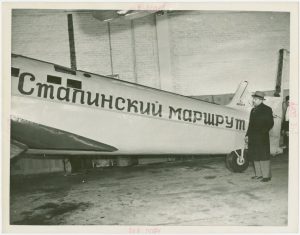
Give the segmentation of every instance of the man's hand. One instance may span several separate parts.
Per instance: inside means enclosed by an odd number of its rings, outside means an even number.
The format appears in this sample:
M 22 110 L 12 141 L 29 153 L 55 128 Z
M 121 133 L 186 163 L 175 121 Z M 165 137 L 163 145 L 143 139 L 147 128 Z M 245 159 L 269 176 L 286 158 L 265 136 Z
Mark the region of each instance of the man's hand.
M 248 144 L 248 136 L 244 136 L 246 137 L 244 139 L 246 144 Z

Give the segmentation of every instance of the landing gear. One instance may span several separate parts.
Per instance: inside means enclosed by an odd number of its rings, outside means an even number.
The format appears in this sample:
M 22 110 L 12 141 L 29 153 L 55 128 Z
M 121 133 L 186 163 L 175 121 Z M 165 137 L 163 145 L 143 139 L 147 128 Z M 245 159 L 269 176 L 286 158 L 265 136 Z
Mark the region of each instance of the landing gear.
M 248 167 L 249 165 L 249 161 L 247 157 L 247 150 L 243 149 L 239 149 L 239 150 L 232 151 L 231 153 L 227 155 L 225 160 L 226 164 L 226 166 L 230 171 L 235 172 L 241 172 L 245 171 Z
M 70 175 L 72 172 L 72 168 L 71 163 L 69 159 L 64 159 L 63 162 L 65 176 L 68 175 Z
M 71 157 L 63 160 L 65 176 L 66 175 L 82 173 L 87 173 L 88 170 L 94 167 L 91 159 L 87 159 L 78 157 Z

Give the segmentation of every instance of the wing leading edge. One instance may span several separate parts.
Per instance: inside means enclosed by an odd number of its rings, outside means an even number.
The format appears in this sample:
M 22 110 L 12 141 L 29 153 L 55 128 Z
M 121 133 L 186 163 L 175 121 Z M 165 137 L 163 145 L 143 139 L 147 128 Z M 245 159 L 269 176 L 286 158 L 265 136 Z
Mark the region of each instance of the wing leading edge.
M 90 152 L 113 152 L 119 150 L 114 147 L 91 139 L 68 132 L 58 129 L 33 122 L 26 120 L 18 118 L 11 118 L 11 134 L 12 144 L 18 143 L 18 147 L 19 145 L 26 146 L 26 148 L 21 147 L 24 151 L 19 151 L 18 150 L 19 154 L 14 153 L 11 157 L 12 158 L 24 152 L 28 149 L 43 150 L 43 149 L 52 150 L 58 153 L 61 152 L 65 152 L 69 150 L 85 152 L 87 154 Z

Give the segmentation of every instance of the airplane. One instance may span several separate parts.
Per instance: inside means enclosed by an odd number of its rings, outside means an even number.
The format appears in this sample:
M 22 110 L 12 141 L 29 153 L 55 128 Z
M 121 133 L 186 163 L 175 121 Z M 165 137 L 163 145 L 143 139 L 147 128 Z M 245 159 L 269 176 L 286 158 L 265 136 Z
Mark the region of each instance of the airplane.
M 226 154 L 226 167 L 233 172 L 242 172 L 246 170 L 249 164 L 244 138 L 248 124 L 249 114 L 251 107 L 251 93 L 247 91 L 248 82 L 244 81 L 239 86 L 231 102 L 225 106 L 214 104 L 194 98 L 170 92 L 80 70 L 73 70 L 66 67 L 12 53 L 11 74 L 11 150 L 10 157 L 12 161 L 21 157 L 56 158 L 67 159 L 71 160 L 77 158 L 114 158 L 120 156 L 136 157 L 149 156 L 173 156 Z M 279 147 L 282 97 L 267 97 L 265 102 L 273 108 L 274 126 L 270 133 L 271 139 L 271 154 L 277 154 L 283 151 Z

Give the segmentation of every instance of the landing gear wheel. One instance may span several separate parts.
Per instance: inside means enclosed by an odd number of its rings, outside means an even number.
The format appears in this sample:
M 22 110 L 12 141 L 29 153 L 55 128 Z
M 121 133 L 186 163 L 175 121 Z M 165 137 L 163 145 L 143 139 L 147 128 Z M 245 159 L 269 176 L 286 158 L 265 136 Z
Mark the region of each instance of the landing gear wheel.
M 225 160 L 226 166 L 230 171 L 235 172 L 241 172 L 245 171 L 248 167 L 249 165 L 249 161 L 247 157 L 247 150 L 243 150 L 243 152 L 241 149 L 234 151 L 227 155 Z

